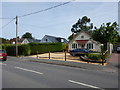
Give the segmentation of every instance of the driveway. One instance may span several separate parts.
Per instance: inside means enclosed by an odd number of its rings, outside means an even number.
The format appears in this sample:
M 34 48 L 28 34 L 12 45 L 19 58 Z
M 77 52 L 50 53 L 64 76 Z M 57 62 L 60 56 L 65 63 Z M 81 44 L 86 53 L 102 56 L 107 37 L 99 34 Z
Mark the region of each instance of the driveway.
M 109 63 L 112 65 L 117 67 L 120 68 L 120 60 L 119 62 L 120 57 L 120 53 L 112 53 L 110 60 L 109 58 Z
M 50 53 L 50 59 L 54 60 L 65 61 L 65 53 L 63 52 L 56 52 L 54 53 Z M 66 61 L 75 62 L 84 63 L 88 63 L 83 61 L 79 59 L 81 58 L 78 56 L 74 57 L 72 56 L 68 53 L 66 53 Z M 46 53 L 42 54 L 38 54 L 38 58 L 41 59 L 49 59 L 49 53 Z M 30 55 L 32 56 L 28 56 L 30 57 L 37 58 L 37 55 Z M 89 63 L 91 64 L 100 65 L 99 63 Z M 108 63 L 103 64 L 106 66 L 107 64 Z

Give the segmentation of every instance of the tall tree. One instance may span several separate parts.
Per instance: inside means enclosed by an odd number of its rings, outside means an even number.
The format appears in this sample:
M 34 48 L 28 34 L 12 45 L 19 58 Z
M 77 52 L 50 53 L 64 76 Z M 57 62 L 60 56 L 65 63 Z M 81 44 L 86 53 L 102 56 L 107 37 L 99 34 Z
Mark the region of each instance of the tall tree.
M 22 38 L 31 38 L 32 39 L 33 38 L 31 33 L 27 32 L 24 34 L 23 34 Z
M 77 21 L 78 22 L 73 25 L 72 26 L 71 30 L 73 33 L 77 33 L 81 31 L 82 30 L 87 31 L 91 31 L 93 28 L 93 23 L 90 23 L 91 20 L 89 20 L 91 19 L 86 16 L 82 17 L 82 19 L 80 19 Z
M 118 30 L 118 25 L 115 21 L 114 23 L 109 22 L 105 24 L 104 23 L 99 27 L 101 28 L 96 28 L 95 26 L 95 30 L 94 30 L 92 35 L 93 39 L 102 43 L 105 44 L 108 42 L 114 44 L 118 41 L 118 35 L 119 37 Z
M 74 35 L 74 36 L 78 35 L 76 34 L 83 30 L 84 31 L 92 32 L 93 27 L 93 23 L 90 23 L 91 20 L 89 20 L 91 19 L 86 16 L 83 16 L 81 20 L 80 17 L 76 23 L 72 25 L 71 31 Z M 71 34 L 68 38 L 69 41 L 73 38 Z

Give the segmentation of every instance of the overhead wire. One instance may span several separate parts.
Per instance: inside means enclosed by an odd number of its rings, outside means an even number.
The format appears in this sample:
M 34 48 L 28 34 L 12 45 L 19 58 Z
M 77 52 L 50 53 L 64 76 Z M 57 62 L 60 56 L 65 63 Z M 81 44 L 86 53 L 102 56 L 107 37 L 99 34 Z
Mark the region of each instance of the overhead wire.
M 19 16 L 17 17 L 23 17 L 35 14 L 42 12 L 47 11 L 51 9 L 59 7 L 67 4 L 73 1 L 74 1 L 76 0 L 72 0 L 61 4 L 50 7 L 42 10 L 30 13 Z
M 14 18 L 6 24 L 0 28 L 1 29 L 2 29 L 9 25 L 15 18 Z
M 13 18 L 0 18 L 1 19 L 15 19 Z

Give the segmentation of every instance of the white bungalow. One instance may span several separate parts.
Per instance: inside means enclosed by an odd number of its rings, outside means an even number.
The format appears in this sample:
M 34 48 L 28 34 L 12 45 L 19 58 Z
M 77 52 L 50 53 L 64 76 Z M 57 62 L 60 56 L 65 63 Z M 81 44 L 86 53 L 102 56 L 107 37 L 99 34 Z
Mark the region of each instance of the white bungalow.
M 101 44 L 98 42 L 92 39 L 90 34 L 88 32 L 82 31 L 80 32 L 74 37 L 73 38 L 68 44 L 68 51 L 78 48 L 84 48 L 96 51 L 101 51 Z

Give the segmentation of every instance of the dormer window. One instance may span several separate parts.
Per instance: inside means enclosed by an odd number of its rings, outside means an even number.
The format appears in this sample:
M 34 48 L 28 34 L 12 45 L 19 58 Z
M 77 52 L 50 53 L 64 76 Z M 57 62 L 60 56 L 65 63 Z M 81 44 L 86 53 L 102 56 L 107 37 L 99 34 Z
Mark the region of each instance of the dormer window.
M 84 36 L 81 36 L 81 38 L 84 38 Z

